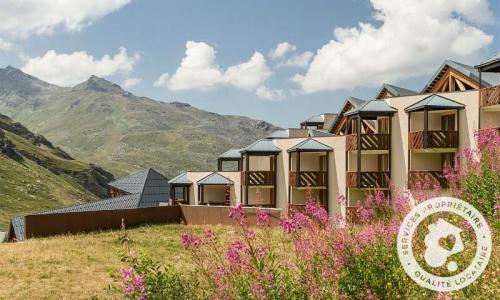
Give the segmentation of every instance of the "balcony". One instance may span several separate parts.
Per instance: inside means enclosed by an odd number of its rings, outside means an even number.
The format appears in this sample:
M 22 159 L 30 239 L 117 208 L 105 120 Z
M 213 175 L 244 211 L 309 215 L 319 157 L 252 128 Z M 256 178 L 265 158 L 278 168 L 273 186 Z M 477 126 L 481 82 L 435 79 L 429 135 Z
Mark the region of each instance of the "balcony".
M 389 150 L 390 134 L 382 134 L 359 134 L 361 140 L 360 142 L 361 150 Z M 358 134 L 351 134 L 346 137 L 346 147 L 347 151 L 351 151 L 358 150 Z
M 431 130 L 429 131 L 423 131 L 409 132 L 408 142 L 410 150 L 418 149 L 441 148 L 458 148 L 458 131 Z
M 302 171 L 298 172 L 299 176 L 297 179 L 297 172 L 289 171 L 289 182 L 290 186 L 299 187 L 323 187 L 327 186 L 327 182 L 328 172 L 324 171 Z
M 408 177 L 408 186 L 410 189 L 418 187 L 429 186 L 429 188 L 433 188 L 435 186 L 439 186 L 443 188 L 448 188 L 448 183 L 446 179 L 443 175 L 443 171 L 410 171 Z
M 479 93 L 480 101 L 480 107 L 488 107 L 500 104 L 500 85 L 496 86 L 492 86 L 494 87 L 480 89 Z
M 242 176 L 241 183 L 242 181 L 242 185 L 249 186 L 271 186 L 275 185 L 275 172 L 273 171 L 243 171 L 245 172 L 241 172 Z
M 389 184 L 390 172 L 386 171 L 374 171 L 370 172 L 347 172 L 347 187 L 354 188 L 388 188 Z

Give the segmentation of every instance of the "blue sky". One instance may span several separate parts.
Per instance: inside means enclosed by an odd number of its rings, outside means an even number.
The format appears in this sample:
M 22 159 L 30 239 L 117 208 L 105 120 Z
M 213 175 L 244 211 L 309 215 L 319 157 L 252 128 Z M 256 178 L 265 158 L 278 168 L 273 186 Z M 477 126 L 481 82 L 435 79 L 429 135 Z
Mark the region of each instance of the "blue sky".
M 165 101 L 181 101 L 217 113 L 242 115 L 265 120 L 283 127 L 293 126 L 309 116 L 323 112 L 336 112 L 347 95 L 369 98 L 374 95 L 383 81 L 420 91 L 443 59 L 451 58 L 473 64 L 500 51 L 498 16 L 493 13 L 500 11 L 500 2 L 444 1 L 441 6 L 432 1 L 387 0 L 317 1 L 281 1 L 276 0 L 234 1 L 227 0 L 211 1 L 173 1 L 137 0 L 89 1 L 83 8 L 81 2 L 68 0 L 68 9 L 53 7 L 48 0 L 32 1 L 21 5 L 9 0 L 0 5 L 0 67 L 11 65 L 55 84 L 70 86 L 94 74 L 124 85 L 135 94 Z M 269 52 L 283 42 L 283 49 L 289 49 L 282 56 Z M 183 67 L 188 40 L 192 52 Z M 301 55 L 308 58 L 299 63 L 290 62 Z M 163 82 L 157 80 L 166 73 Z

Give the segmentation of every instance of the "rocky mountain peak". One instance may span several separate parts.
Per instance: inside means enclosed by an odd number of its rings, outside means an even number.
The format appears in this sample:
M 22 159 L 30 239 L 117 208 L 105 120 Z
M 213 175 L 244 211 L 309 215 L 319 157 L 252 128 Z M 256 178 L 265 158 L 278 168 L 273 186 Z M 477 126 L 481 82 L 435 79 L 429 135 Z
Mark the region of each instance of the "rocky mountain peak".
M 121 94 L 128 95 L 129 93 L 123 90 L 119 85 L 100 77 L 93 75 L 92 74 L 88 80 L 73 87 L 73 90 L 89 90 L 98 92 L 109 93 L 116 93 Z

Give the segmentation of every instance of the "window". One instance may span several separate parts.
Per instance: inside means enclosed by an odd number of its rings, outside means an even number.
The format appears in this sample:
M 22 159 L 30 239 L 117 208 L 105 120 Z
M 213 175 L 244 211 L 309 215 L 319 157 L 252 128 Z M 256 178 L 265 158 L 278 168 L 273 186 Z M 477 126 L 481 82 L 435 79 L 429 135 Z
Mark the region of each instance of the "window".
M 378 133 L 388 134 L 389 132 L 389 119 L 387 118 L 380 118 L 377 120 L 378 126 Z
M 451 131 L 455 130 L 455 114 L 449 114 L 451 115 L 447 115 L 441 116 L 441 130 L 447 131 Z

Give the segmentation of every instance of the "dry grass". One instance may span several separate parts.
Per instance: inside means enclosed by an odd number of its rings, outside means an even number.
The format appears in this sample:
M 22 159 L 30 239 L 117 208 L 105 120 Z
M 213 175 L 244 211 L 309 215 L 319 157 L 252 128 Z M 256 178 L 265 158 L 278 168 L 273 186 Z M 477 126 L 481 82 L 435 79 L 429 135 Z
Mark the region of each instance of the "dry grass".
M 119 298 L 119 294 L 108 289 L 108 285 L 116 285 L 117 281 L 113 279 L 118 277 L 119 269 L 125 265 L 119 260 L 124 250 L 120 242 L 121 233 L 117 231 L 110 231 L 101 233 L 34 239 L 18 243 L 0 244 L 0 281 L 2 285 L 0 292 L 0 299 L 88 299 L 92 297 L 111 299 Z M 152 225 L 126 230 L 131 242 L 132 249 L 141 250 L 162 262 L 174 264 L 176 268 L 189 268 L 189 258 L 183 248 L 179 237 L 182 232 L 193 230 L 200 231 L 200 227 L 187 227 L 179 225 Z M 215 231 L 224 232 L 231 230 L 226 227 L 218 227 Z

